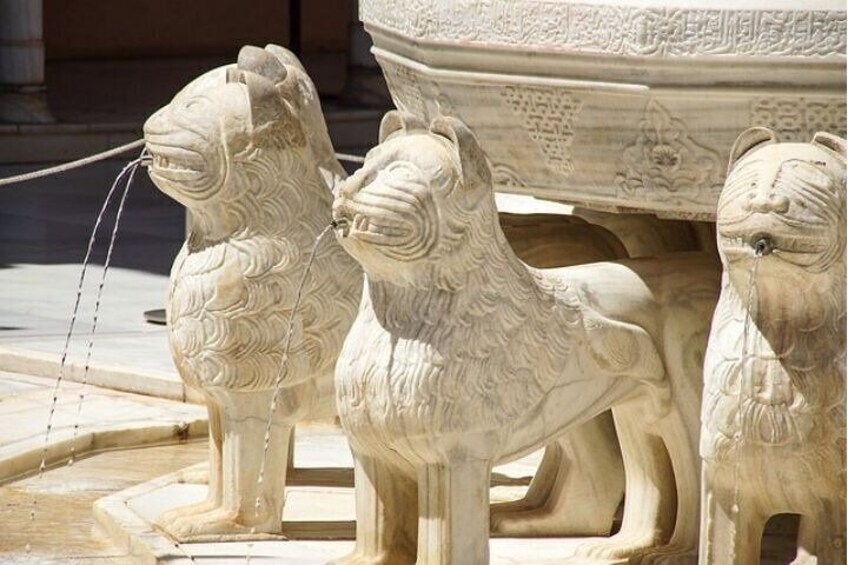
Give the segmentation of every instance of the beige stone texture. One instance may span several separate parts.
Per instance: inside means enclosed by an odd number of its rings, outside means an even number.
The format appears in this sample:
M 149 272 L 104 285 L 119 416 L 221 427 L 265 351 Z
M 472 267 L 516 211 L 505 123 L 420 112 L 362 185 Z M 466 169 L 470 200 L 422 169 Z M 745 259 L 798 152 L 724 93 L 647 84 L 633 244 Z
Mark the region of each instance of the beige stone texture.
M 697 452 L 703 351 L 719 287 L 719 265 L 704 254 L 594 264 L 557 269 L 532 269 L 519 260 L 507 243 L 496 217 L 490 168 L 476 138 L 466 126 L 454 118 L 437 118 L 427 127 L 416 119 L 393 111 L 382 120 L 380 145 L 370 152 L 363 168 L 342 183 L 333 208 L 343 247 L 362 265 L 367 276 L 362 305 L 336 365 L 336 395 L 340 417 L 354 453 L 357 506 L 357 548 L 339 563 L 479 564 L 489 561 L 489 477 L 493 464 L 521 456 L 564 436 L 612 408 L 624 457 L 627 488 L 622 528 L 614 537 L 585 544 L 579 551 L 586 558 L 666 557 L 692 560 L 698 545 L 699 458 Z M 605 466 L 593 470 L 604 476 Z
M 808 143 L 779 143 L 773 130 L 755 127 L 740 135 L 731 153 L 730 170 L 718 208 L 718 244 L 724 268 L 720 301 L 715 311 L 704 369 L 705 386 L 700 446 L 703 470 L 701 563 L 745 565 L 759 560 L 763 530 L 767 520 L 778 513 L 800 514 L 797 564 L 845 562 L 846 510 L 845 475 L 846 408 L 845 401 L 845 224 L 846 140 L 826 133 L 816 133 Z

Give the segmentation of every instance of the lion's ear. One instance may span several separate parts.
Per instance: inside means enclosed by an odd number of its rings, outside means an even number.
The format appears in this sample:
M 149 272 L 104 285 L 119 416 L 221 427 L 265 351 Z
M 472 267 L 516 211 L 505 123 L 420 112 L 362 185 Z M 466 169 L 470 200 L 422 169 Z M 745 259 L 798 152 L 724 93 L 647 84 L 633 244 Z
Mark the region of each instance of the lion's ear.
M 846 140 L 832 134 L 824 132 L 818 132 L 813 135 L 812 143 L 833 152 L 844 162 L 846 159 Z
M 251 112 L 252 125 L 257 128 L 280 119 L 284 114 L 285 106 L 276 87 L 273 82 L 264 76 L 250 72 L 239 72 L 237 81 L 246 85 L 248 90 Z
M 269 80 L 274 84 L 280 84 L 286 79 L 287 71 L 282 61 L 272 54 L 264 49 L 255 46 L 245 45 L 239 52 L 237 63 L 237 67 L 239 70 L 252 72 Z
M 305 73 L 305 69 L 300 61 L 294 53 L 284 47 L 274 44 L 267 44 L 264 49 L 271 54 L 284 64 L 294 67 Z
M 462 121 L 452 117 L 439 116 L 430 123 L 430 132 L 446 138 L 451 141 L 458 153 L 462 175 L 471 184 L 476 185 L 481 184 L 488 185 L 491 181 L 491 175 L 486 157 L 475 135 Z
M 411 130 L 420 129 L 425 129 L 424 123 L 414 115 L 396 110 L 393 110 L 386 113 L 382 119 L 380 125 L 378 142 L 382 143 L 392 135 L 398 132 L 408 133 Z
M 758 127 L 748 128 L 738 136 L 731 149 L 727 172 L 730 173 L 736 163 L 744 156 L 754 149 L 765 144 L 777 143 L 777 137 L 773 131 L 765 127 Z

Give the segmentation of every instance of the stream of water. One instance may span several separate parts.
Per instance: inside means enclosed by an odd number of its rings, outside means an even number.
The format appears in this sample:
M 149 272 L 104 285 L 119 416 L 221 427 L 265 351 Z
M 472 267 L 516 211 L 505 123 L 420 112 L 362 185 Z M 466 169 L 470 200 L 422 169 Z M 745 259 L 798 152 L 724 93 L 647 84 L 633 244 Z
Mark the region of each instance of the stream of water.
M 259 491 L 264 481 L 266 461 L 271 439 L 271 431 L 274 415 L 276 411 L 280 393 L 288 365 L 291 342 L 293 335 L 295 319 L 301 302 L 308 278 L 322 240 L 338 225 L 334 220 L 322 230 L 316 238 L 312 248 L 296 291 L 296 295 L 289 316 L 280 366 L 274 381 L 270 409 L 265 431 L 262 456 L 257 481 L 257 495 L 254 502 L 255 517 L 258 517 L 261 507 L 261 499 Z M 252 544 L 248 544 L 248 549 L 246 553 L 246 564 L 251 562 L 251 552 Z M 290 445 L 291 450 L 294 445 Z
M 111 235 L 105 263 L 98 290 L 97 298 L 89 340 L 83 379 L 83 387 L 87 375 L 102 293 L 125 201 L 137 170 L 142 163 L 144 155 L 144 150 L 139 158 L 128 163 L 117 176 L 105 198 L 97 217 L 89 239 L 80 274 L 72 313 L 61 356 L 59 372 L 55 382 L 45 430 L 42 454 L 37 476 L 40 481 L 46 469 L 49 449 L 49 442 L 59 395 L 59 390 L 64 379 L 70 343 L 74 332 L 88 267 L 101 223 L 108 210 L 113 197 L 123 179 L 127 178 L 120 201 Z M 84 398 L 84 388 L 80 392 L 77 420 L 73 427 L 73 438 L 68 463 L 72 465 L 75 459 L 76 442 L 79 429 L 79 419 Z M 30 512 L 30 521 L 34 523 L 37 513 L 37 499 L 34 495 Z M 25 548 L 27 553 L 31 552 L 31 547 L 28 543 Z
M 751 352 L 750 336 L 751 326 L 756 326 L 757 318 L 756 290 L 758 269 L 760 260 L 768 251 L 759 241 L 754 248 L 754 258 L 749 274 L 748 290 L 744 305 L 745 311 L 745 316 L 743 324 L 741 362 L 740 371 L 738 379 L 737 408 L 737 417 L 734 441 L 736 448 L 734 470 L 734 484 L 732 514 L 738 515 L 740 511 L 740 466 L 744 450 L 744 437 L 742 432 L 743 416 L 744 390 L 747 385 L 746 372 L 755 370 L 750 357 L 756 356 L 756 352 Z

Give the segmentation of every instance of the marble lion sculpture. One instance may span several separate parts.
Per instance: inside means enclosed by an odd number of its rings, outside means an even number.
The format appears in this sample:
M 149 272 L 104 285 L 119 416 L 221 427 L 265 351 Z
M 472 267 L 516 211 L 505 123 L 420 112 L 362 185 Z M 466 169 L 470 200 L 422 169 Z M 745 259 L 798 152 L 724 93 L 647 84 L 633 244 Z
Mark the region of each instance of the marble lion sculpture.
M 753 128 L 741 134 L 732 151 L 729 175 L 720 197 L 717 218 L 718 243 L 724 269 L 720 299 L 715 312 L 704 369 L 704 395 L 701 438 L 703 473 L 701 556 L 704 564 L 758 564 L 764 525 L 773 514 L 790 513 L 800 514 L 797 563 L 841 564 L 845 562 L 846 508 L 845 477 L 846 408 L 845 399 L 845 232 L 846 140 L 817 132 L 810 143 L 778 143 L 773 132 L 764 128 Z
M 698 443 L 702 364 L 710 317 L 719 292 L 719 263 L 702 254 L 541 270 L 526 266 L 511 250 L 498 224 L 488 164 L 472 132 L 458 120 L 439 117 L 424 129 L 391 112 L 383 119 L 380 144 L 369 153 L 364 166 L 340 185 L 333 208 L 342 246 L 364 267 L 366 281 L 360 310 L 344 344 L 335 373 L 337 407 L 355 459 L 357 538 L 354 553 L 339 562 L 349 564 L 479 564 L 487 562 L 490 515 L 488 485 L 491 465 L 521 456 L 555 440 L 606 410 L 613 410 L 624 459 L 627 484 L 622 528 L 614 537 L 588 542 L 579 552 L 588 557 L 693 559 L 698 543 L 699 468 Z
M 175 363 L 183 382 L 202 391 L 207 401 L 210 429 L 209 489 L 206 501 L 170 511 L 157 520 L 162 528 L 180 541 L 280 533 L 288 450 L 294 424 L 307 418 L 333 416 L 332 372 L 343 340 L 352 322 L 362 287 L 362 271 L 334 241 L 326 240 L 317 253 L 309 285 L 294 320 L 293 333 L 266 456 L 266 477 L 258 484 L 274 383 L 280 373 L 289 319 L 298 286 L 317 235 L 329 224 L 332 200 L 331 183 L 345 173 L 334 156 L 314 86 L 292 53 L 272 44 L 265 49 L 248 46 L 240 51 L 237 64 L 215 69 L 193 81 L 145 123 L 145 137 L 152 160 L 148 173 L 158 188 L 191 210 L 188 239 L 173 264 L 167 310 L 170 344 Z
M 269 444 L 262 485 L 257 484 L 274 381 L 280 372 L 287 326 L 296 291 L 314 240 L 331 219 L 332 188 L 345 174 L 334 155 L 314 87 L 296 58 L 283 48 L 269 44 L 266 48 L 244 47 L 236 64 L 209 71 L 188 85 L 145 124 L 145 135 L 152 158 L 149 174 L 158 188 L 191 210 L 190 236 L 174 263 L 168 302 L 169 339 L 176 366 L 186 384 L 203 392 L 209 410 L 210 440 L 209 488 L 206 501 L 167 512 L 156 523 L 178 540 L 233 539 L 280 533 L 291 429 L 298 421 L 334 415 L 332 368 L 355 314 L 362 288 L 362 269 L 331 238 L 322 243 L 298 314 Z M 550 531 L 569 533 L 601 533 L 608 531 L 623 490 L 623 470 L 610 423 L 601 419 L 553 445 L 526 501 L 504 506 L 501 524 L 504 532 Z M 576 218 L 504 218 L 520 247 L 522 256 L 537 264 L 569 264 L 624 256 L 624 249 L 611 233 Z M 583 509 L 576 519 L 568 520 L 549 511 L 567 500 Z M 558 231 L 555 237 L 540 238 L 530 222 Z M 586 474 L 567 454 L 585 453 Z M 610 471 L 603 476 L 590 471 L 602 464 Z M 569 255 L 551 247 L 552 240 L 560 242 Z M 253 508 L 259 495 L 260 514 Z

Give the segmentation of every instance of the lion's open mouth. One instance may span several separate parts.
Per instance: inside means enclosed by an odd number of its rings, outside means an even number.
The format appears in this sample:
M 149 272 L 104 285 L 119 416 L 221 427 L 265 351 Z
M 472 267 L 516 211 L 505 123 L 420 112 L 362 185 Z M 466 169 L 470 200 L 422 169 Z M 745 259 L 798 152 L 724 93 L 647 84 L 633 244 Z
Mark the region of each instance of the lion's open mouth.
M 201 155 L 197 152 L 180 147 L 174 147 L 148 141 L 146 146 L 151 158 L 149 168 L 151 173 L 174 182 L 184 182 L 196 180 L 204 175 L 205 162 Z
M 805 255 L 822 253 L 828 248 L 828 242 L 814 235 L 803 236 L 798 234 L 782 234 L 764 231 L 747 230 L 743 231 L 739 230 L 726 231 L 722 230 L 720 234 L 720 240 L 721 248 L 727 256 L 749 256 L 788 253 L 799 255 Z
M 410 238 L 410 230 L 402 226 L 388 222 L 360 213 L 350 213 L 352 214 L 337 215 L 334 219 L 337 231 L 342 237 L 361 240 L 365 242 L 387 245 L 392 244 L 398 244 Z

